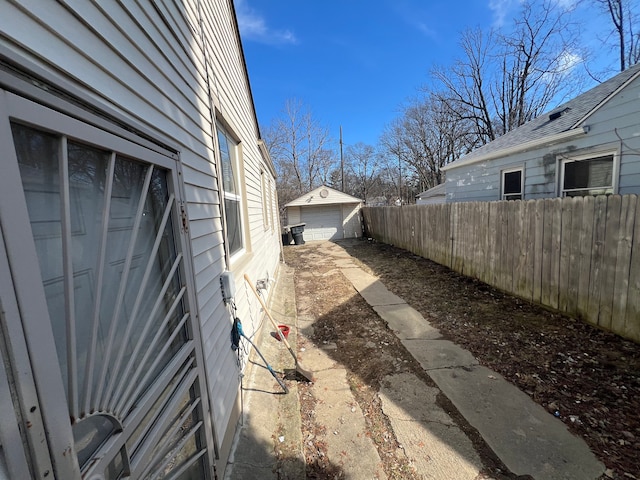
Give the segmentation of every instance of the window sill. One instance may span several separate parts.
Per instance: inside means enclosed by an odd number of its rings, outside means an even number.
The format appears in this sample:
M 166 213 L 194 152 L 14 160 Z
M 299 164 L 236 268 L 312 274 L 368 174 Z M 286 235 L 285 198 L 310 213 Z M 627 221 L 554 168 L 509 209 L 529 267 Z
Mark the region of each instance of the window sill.
M 253 253 L 245 250 L 244 252 L 232 259 L 229 263 L 229 271 L 233 272 L 233 273 L 237 272 L 241 272 L 245 271 L 252 261 L 253 261 L 254 255 Z

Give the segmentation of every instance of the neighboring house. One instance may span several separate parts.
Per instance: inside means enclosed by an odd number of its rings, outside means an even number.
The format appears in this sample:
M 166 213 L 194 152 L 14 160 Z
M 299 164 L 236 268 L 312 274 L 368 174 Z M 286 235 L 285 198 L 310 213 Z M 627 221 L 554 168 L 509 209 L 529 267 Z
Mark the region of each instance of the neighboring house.
M 362 236 L 362 227 L 360 217 L 360 209 L 362 205 L 362 200 L 325 186 L 321 186 L 285 205 L 288 225 L 305 223 L 303 237 L 305 241 L 322 240 L 335 240 L 347 238 L 358 238 Z
M 443 168 L 446 173 L 446 202 L 523 199 L 616 193 L 621 194 L 640 193 L 640 63 L 617 75 L 549 112 L 498 138 Z
M 236 285 L 235 306 L 249 336 L 258 328 L 260 307 L 241 280 L 246 272 L 254 281 L 277 273 L 280 244 L 274 169 L 260 136 L 232 0 L 157 0 L 89 2 L 3 2 L 0 29 L 0 274 L 0 477 L 17 479 L 222 478 L 240 414 L 241 367 L 246 360 L 245 352 L 232 350 L 231 333 L 234 312 L 223 301 L 220 278 L 228 270 Z
M 446 184 L 442 183 L 417 195 L 416 198 L 416 205 L 427 204 L 441 204 L 445 203 L 446 199 L 445 192 L 445 185 Z

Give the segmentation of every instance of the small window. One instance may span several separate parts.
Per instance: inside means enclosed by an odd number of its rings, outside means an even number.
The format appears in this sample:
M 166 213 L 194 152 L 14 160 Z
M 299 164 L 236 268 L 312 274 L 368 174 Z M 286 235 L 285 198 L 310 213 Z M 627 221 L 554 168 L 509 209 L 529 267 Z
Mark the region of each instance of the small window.
M 562 167 L 561 196 L 580 196 L 610 194 L 614 193 L 614 155 L 610 154 L 591 158 L 562 160 Z
M 224 208 L 226 224 L 226 236 L 230 255 L 232 256 L 243 248 L 243 241 L 241 215 L 241 198 L 238 173 L 238 163 L 237 156 L 238 144 L 226 131 L 222 126 L 218 125 L 218 138 L 221 167 L 222 183 L 224 202 Z
M 521 200 L 523 197 L 523 169 L 519 169 L 515 170 L 502 171 L 502 191 L 501 200 Z

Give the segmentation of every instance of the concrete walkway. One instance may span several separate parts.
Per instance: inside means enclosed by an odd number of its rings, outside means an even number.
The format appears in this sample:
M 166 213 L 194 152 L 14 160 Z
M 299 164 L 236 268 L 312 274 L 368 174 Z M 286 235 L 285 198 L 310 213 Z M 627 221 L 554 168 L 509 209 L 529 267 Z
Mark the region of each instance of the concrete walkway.
M 269 372 L 264 368 L 263 364 L 256 354 L 252 351 L 243 383 L 243 410 L 242 417 L 225 471 L 225 479 L 250 480 L 305 479 L 305 465 L 302 447 L 300 407 L 296 382 L 288 382 L 289 393 L 285 394 Z M 269 311 L 279 324 L 295 325 L 296 314 L 295 307 L 295 297 L 288 293 L 294 291 L 293 269 L 281 265 L 280 275 L 270 300 Z M 293 359 L 284 346 L 270 335 L 272 329 L 266 320 L 263 327 L 254 340 L 259 350 L 275 370 L 284 371 L 295 367 Z M 287 339 L 295 350 L 297 332 L 293 327 Z
M 409 374 L 390 375 L 385 381 L 379 395 L 383 408 L 407 457 L 420 475 L 429 479 L 475 479 L 483 466 L 469 439 L 436 403 L 436 394 L 443 392 L 513 474 L 530 476 L 537 480 L 574 479 L 598 479 L 605 468 L 593 455 L 583 440 L 571 434 L 563 424 L 498 374 L 480 365 L 469 352 L 446 340 L 417 311 L 391 292 L 377 279 L 355 265 L 348 254 L 340 245 L 328 242 L 321 245 L 324 261 L 332 262 L 389 326 L 437 385 L 437 390 Z M 301 436 L 295 432 L 301 423 L 294 418 L 300 412 L 295 389 L 288 396 L 263 393 L 258 386 L 247 393 L 245 400 L 245 424 L 239 431 L 236 452 L 227 471 L 229 479 L 274 478 L 305 478 Z M 313 389 L 315 398 L 322 398 L 322 406 L 318 408 L 316 421 L 322 423 L 332 435 L 327 435 L 327 456 L 350 480 L 386 478 L 374 446 L 363 433 L 362 413 L 350 394 L 343 369 L 320 349 L 313 348 L 301 353 L 304 366 L 318 373 Z M 273 296 L 275 301 L 272 314 L 295 315 L 295 309 L 283 305 L 283 291 L 292 292 L 292 274 L 283 270 Z M 264 373 L 251 371 L 250 382 L 267 382 L 272 393 L 275 382 Z M 314 318 L 298 319 L 300 330 L 312 332 Z M 276 344 L 267 332 L 262 332 L 267 344 Z M 282 318 L 282 323 L 295 324 L 295 317 Z M 273 435 L 275 431 L 282 432 L 285 424 L 288 435 Z M 280 452 L 281 462 L 276 463 L 274 452 Z M 279 412 L 275 419 L 272 412 Z

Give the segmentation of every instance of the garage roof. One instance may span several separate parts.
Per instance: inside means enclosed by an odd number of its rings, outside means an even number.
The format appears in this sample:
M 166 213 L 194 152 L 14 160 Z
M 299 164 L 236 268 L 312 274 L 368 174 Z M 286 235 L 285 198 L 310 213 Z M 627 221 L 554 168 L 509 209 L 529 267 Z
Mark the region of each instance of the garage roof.
M 329 187 L 323 185 L 286 204 L 285 207 L 296 206 L 328 205 L 333 204 L 356 203 L 361 203 L 362 200 Z

